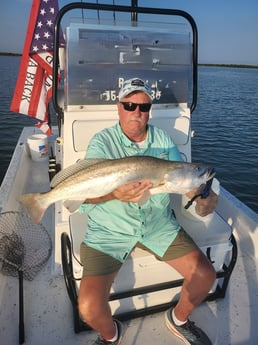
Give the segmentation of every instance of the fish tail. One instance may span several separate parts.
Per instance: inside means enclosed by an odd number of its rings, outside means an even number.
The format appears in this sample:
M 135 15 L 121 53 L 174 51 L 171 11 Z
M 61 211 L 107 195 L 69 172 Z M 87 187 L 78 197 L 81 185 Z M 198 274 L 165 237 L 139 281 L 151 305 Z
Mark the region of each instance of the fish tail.
M 34 223 L 37 224 L 40 222 L 47 208 L 43 204 L 40 198 L 40 193 L 32 193 L 30 194 L 26 194 L 22 195 L 19 199 L 19 203 L 20 201 L 22 205 L 24 205 L 27 210 L 27 212 L 31 218 Z

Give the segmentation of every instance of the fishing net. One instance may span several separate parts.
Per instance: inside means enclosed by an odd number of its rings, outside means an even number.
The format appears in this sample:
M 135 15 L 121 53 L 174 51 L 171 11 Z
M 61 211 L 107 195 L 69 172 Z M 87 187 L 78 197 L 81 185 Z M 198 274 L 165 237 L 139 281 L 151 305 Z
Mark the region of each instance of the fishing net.
M 18 272 L 22 270 L 24 279 L 31 281 L 46 263 L 51 254 L 52 246 L 51 239 L 45 227 L 41 224 L 34 224 L 28 216 L 22 213 L 9 211 L 11 212 L 5 212 L 0 214 L 0 270 L 3 274 L 18 277 Z
M 9 211 L 11 212 L 0 213 L 0 270 L 4 275 L 17 276 L 19 280 L 19 344 L 23 344 L 25 339 L 24 322 L 23 280 L 23 278 L 31 281 L 44 265 L 47 261 L 51 253 L 52 245 L 51 239 L 48 233 L 42 224 L 34 224 L 28 216 L 22 213 Z

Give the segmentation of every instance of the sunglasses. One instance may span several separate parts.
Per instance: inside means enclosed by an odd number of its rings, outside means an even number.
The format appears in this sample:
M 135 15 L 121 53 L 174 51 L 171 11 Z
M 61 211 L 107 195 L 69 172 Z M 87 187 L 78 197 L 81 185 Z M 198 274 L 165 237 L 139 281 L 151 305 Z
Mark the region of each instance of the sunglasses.
M 130 102 L 120 102 L 123 106 L 126 111 L 135 111 L 137 107 L 138 106 L 139 106 L 139 110 L 142 112 L 148 112 L 150 109 L 152 105 L 151 103 L 139 103 L 141 104 Z

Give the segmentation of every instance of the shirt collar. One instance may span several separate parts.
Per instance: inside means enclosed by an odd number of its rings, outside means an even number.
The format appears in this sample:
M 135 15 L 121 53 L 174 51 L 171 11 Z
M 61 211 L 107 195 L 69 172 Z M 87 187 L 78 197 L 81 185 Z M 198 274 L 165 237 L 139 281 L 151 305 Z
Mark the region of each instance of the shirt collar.
M 117 123 L 117 128 L 119 135 L 121 139 L 121 142 L 124 146 L 128 147 L 132 147 L 134 143 L 124 134 L 119 123 Z M 150 125 L 148 125 L 147 130 L 147 135 L 144 144 L 144 149 L 145 147 L 147 148 L 153 141 L 153 133 L 152 126 Z

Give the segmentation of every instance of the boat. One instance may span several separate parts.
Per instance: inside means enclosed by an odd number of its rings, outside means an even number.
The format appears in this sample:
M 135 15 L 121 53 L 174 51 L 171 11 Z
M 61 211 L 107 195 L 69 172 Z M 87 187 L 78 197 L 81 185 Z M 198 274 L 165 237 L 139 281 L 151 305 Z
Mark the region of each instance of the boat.
M 53 57 L 53 106 L 58 120 L 47 140 L 48 151 L 38 153 L 38 159 L 33 158 L 27 140 L 33 136 L 41 140 L 41 130 L 33 126 L 24 128 L 19 138 L 0 190 L 0 235 L 7 227 L 18 233 L 19 218 L 26 219 L 25 232 L 34 231 L 39 236 L 35 253 L 44 258 L 36 271 L 31 273 L 30 267 L 20 275 L 22 270 L 16 265 L 16 275 L 0 274 L 0 338 L 2 344 L 9 345 L 25 343 L 29 345 L 90 344 L 95 340 L 97 334 L 80 319 L 77 303 L 77 293 L 80 282 L 81 266 L 79 260 L 79 245 L 83 238 L 88 217 L 77 212 L 70 214 L 60 201 L 50 207 L 44 216 L 41 223 L 34 228 L 18 200 L 21 194 L 32 192 L 47 192 L 50 188 L 50 181 L 56 173 L 83 158 L 87 144 L 94 133 L 117 122 L 116 105 L 119 86 L 124 79 L 137 76 L 149 81 L 153 91 L 153 105 L 150 122 L 170 132 L 185 161 L 191 162 L 191 116 L 197 103 L 198 34 L 195 22 L 189 13 L 176 9 L 139 7 L 136 0 L 129 7 L 85 2 L 71 3 L 61 8 L 56 17 Z M 171 195 L 172 207 L 179 222 L 193 237 L 214 265 L 217 273 L 217 279 L 206 300 L 192 313 L 192 320 L 205 330 L 214 345 L 256 345 L 258 338 L 257 320 L 258 316 L 258 215 L 225 189 L 214 178 L 214 189 L 220 190 L 218 205 L 214 214 L 204 217 L 199 217 L 192 206 L 186 209 L 187 198 L 177 195 Z M 164 324 L 164 311 L 176 302 L 183 280 L 177 273 L 142 250 L 136 249 L 127 260 L 113 285 L 110 302 L 113 313 L 125 325 L 124 345 L 155 344 L 183 344 L 170 333 Z M 59 60 L 60 26 L 66 14 L 75 9 L 90 12 L 90 19 L 68 23 L 65 32 L 65 45 L 64 82 L 59 84 Z M 25 257 L 34 244 L 29 236 L 25 250 Z M 1 256 L 1 268 L 12 265 L 10 257 L 5 262 Z M 100 11 L 112 16 L 104 15 L 103 21 L 99 15 Z M 42 254 L 42 242 L 47 250 Z

